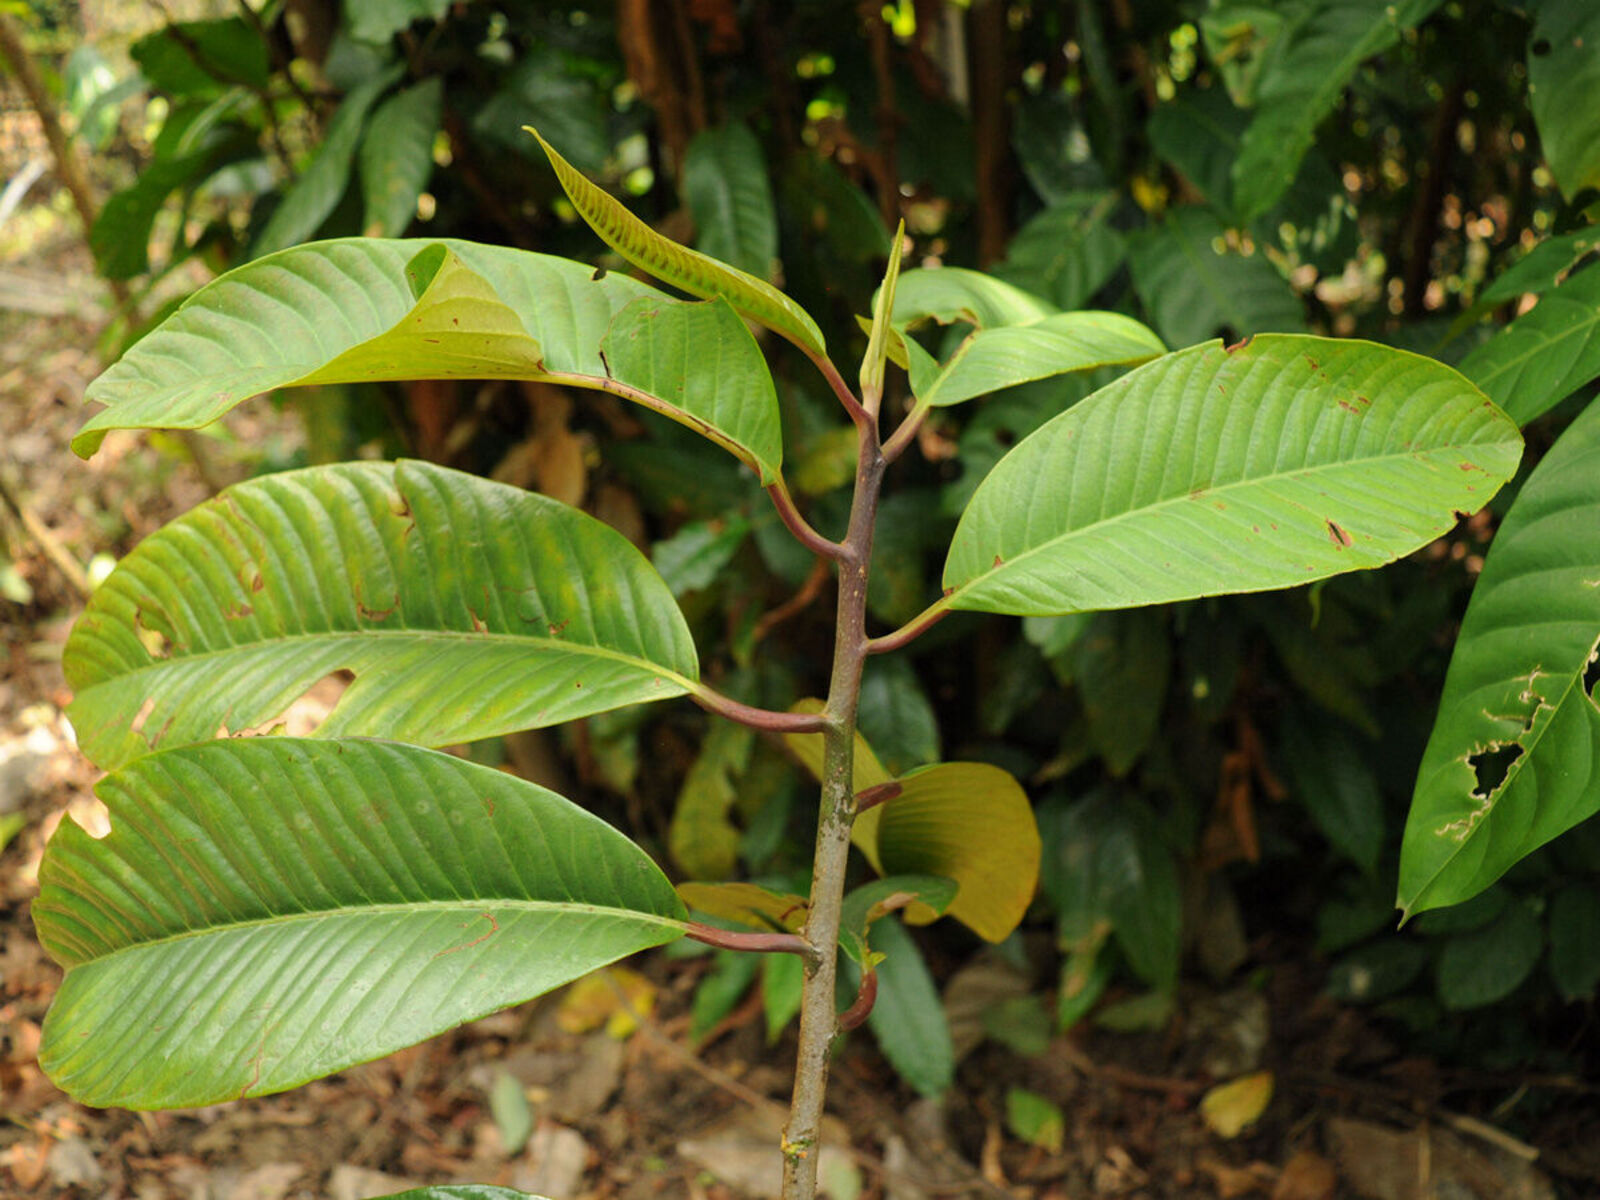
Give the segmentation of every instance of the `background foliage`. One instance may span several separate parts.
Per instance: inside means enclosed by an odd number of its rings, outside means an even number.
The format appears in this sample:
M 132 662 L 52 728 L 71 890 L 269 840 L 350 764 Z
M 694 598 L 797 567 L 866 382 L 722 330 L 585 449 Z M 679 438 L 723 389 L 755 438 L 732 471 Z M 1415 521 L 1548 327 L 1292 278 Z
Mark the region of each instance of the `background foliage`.
M 130 288 L 114 337 L 129 343 L 165 311 L 174 271 L 224 269 L 308 238 L 356 234 L 476 238 L 620 267 L 577 219 L 527 124 L 653 226 L 783 287 L 818 318 L 831 345 L 853 345 L 895 221 L 906 219 L 918 264 L 981 267 L 1064 310 L 1092 307 L 1139 317 L 1176 348 L 1211 337 L 1306 331 L 1377 340 L 1453 362 L 1528 428 L 1533 465 L 1593 395 L 1600 357 L 1591 211 L 1600 165 L 1592 105 L 1562 103 L 1600 76 L 1600 19 L 1575 0 L 1289 0 L 1246 7 L 1198 0 L 756 5 L 619 0 L 615 5 L 296 0 L 171 22 L 124 47 L 110 37 L 65 51 L 40 9 L 40 44 L 60 50 L 58 91 L 112 192 L 89 235 L 101 273 Z M 1600 830 L 1591 819 L 1534 851 L 1475 896 L 1394 929 L 1402 836 L 1454 639 L 1510 493 L 1420 554 L 1388 568 L 1291 591 L 1086 616 L 1009 619 L 957 613 L 912 648 L 909 662 L 874 661 L 865 682 L 861 730 L 891 775 L 942 759 L 997 763 L 1027 781 L 1045 839 L 1045 879 L 1029 928 L 1046 932 L 1054 1019 L 1162 1023 L 1185 971 L 1224 979 L 1311 947 L 1339 1000 L 1373 1006 L 1430 1052 L 1497 1062 L 1564 1061 L 1561 1034 L 1600 984 Z M 707 675 L 733 696 L 775 708 L 822 690 L 829 590 L 779 529 L 755 481 L 668 420 L 538 384 L 356 384 L 288 394 L 306 420 L 305 451 L 258 469 L 402 452 L 578 502 L 647 550 L 690 617 Z M 742 875 L 798 891 L 809 847 L 809 781 L 778 751 L 744 730 L 709 727 L 692 709 L 666 706 L 597 716 L 539 742 L 541 756 L 690 879 Z M 935 550 L 1004 449 L 1119 372 L 1016 383 L 976 405 L 940 409 L 901 468 L 882 517 L 869 604 L 882 629 L 910 619 L 940 590 Z M 797 353 L 771 341 L 794 486 L 819 528 L 837 534 L 855 451 Z M 949 1038 L 915 1007 L 876 1022 L 885 1052 L 914 1087 L 933 1093 L 949 1083 Z M 757 972 L 726 960 L 709 978 L 695 1020 L 709 1029 Z M 761 981 L 778 1030 L 799 987 L 776 966 Z M 935 968 L 971 953 L 972 937 L 945 930 L 922 944 Z M 1515 754 L 1469 763 L 1485 790 L 1517 770 Z M 932 1004 L 928 968 L 902 954 L 921 974 L 898 990 Z M 484 762 L 528 755 L 498 740 L 473 747 Z M 1564 445 L 1581 472 L 1592 434 Z M 929 315 L 985 324 L 930 300 Z M 929 349 L 963 330 L 932 327 Z

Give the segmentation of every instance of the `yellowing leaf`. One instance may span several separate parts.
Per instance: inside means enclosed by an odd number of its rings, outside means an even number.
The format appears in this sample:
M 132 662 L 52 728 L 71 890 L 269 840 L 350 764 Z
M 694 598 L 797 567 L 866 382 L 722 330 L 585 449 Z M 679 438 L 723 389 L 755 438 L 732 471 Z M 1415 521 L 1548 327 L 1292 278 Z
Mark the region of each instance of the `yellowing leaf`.
M 566 991 L 557 1014 L 557 1025 L 564 1033 L 587 1033 L 603 1025 L 608 1036 L 619 1040 L 630 1036 L 638 1027 L 638 1018 L 648 1016 L 653 1010 L 657 989 L 647 978 L 625 967 L 612 967 L 588 975 L 572 984 Z
M 1271 1099 L 1274 1085 L 1273 1072 L 1260 1071 L 1211 1088 L 1200 1101 L 1199 1110 L 1207 1126 L 1220 1137 L 1231 1140 L 1261 1117 Z
M 760 927 L 773 927 L 795 932 L 804 926 L 808 908 L 807 899 L 796 895 L 776 892 L 747 882 L 713 883 L 686 882 L 676 886 L 679 896 L 687 906 L 709 916 Z

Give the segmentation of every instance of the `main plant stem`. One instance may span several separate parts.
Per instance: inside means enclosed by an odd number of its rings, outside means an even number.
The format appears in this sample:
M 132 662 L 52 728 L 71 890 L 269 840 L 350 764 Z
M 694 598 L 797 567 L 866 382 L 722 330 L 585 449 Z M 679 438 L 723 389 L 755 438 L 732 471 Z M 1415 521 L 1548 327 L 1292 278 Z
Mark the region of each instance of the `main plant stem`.
M 854 812 L 853 755 L 861 678 L 868 645 L 865 627 L 867 583 L 878 500 L 885 466 L 875 421 L 858 421 L 858 464 L 849 525 L 838 555 L 837 621 L 832 671 L 826 705 L 821 799 L 806 936 L 818 954 L 806 974 L 801 1005 L 799 1044 L 790 1114 L 784 1133 L 783 1200 L 810 1200 L 815 1195 L 822 1118 L 831 1047 L 839 1028 L 835 996 L 842 899 Z

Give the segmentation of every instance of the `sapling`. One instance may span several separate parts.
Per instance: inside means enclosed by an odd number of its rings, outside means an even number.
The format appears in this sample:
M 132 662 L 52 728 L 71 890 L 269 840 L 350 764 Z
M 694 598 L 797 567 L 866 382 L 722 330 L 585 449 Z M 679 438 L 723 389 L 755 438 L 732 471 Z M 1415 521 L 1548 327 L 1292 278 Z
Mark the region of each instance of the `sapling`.
M 661 237 L 545 147 L 576 211 L 626 262 L 697 299 L 684 301 L 623 274 L 548 256 L 449 240 L 340 239 L 290 248 L 238 267 L 200 290 L 94 383 L 89 398 L 105 404 L 73 442 L 87 456 L 111 428 L 200 428 L 257 393 L 286 386 L 429 378 L 525 379 L 610 392 L 700 432 L 756 476 L 791 535 L 832 568 L 838 592 L 827 694 L 782 712 L 741 704 L 704 681 L 688 627 L 663 579 L 624 537 L 584 513 L 544 497 L 425 463 L 344 463 L 240 483 L 145 540 L 96 591 L 65 650 L 73 719 L 86 755 L 112 772 L 100 788 L 113 828 L 103 841 L 65 827 L 48 848 L 34 913 L 42 941 L 68 972 L 45 1026 L 41 1063 L 60 1087 L 94 1106 L 182 1107 L 269 1094 L 389 1052 L 677 938 L 800 957 L 805 973 L 792 1107 L 781 1147 L 785 1197 L 814 1195 L 829 1053 L 840 1031 L 865 1019 L 878 983 L 874 925 L 892 911 L 921 922 L 944 912 L 994 941 L 1017 927 L 1035 886 L 1040 845 L 1023 788 L 996 766 L 951 762 L 891 775 L 856 734 L 862 669 L 869 656 L 899 650 L 955 609 L 1028 616 L 1084 612 L 1287 586 L 1387 562 L 1428 542 L 1487 500 L 1516 467 L 1521 441 L 1512 423 L 1452 369 L 1373 343 L 1271 335 L 1168 351 L 1142 324 L 1116 313 L 1068 312 L 975 271 L 900 268 L 906 239 L 896 236 L 853 388 L 811 316 L 770 284 Z M 796 899 L 744 884 L 673 887 L 639 847 L 559 795 L 434 749 L 684 695 L 719 717 L 784 737 L 821 780 L 810 896 Z M 1021 441 L 978 486 L 951 541 L 939 596 L 900 629 L 869 630 L 866 591 L 881 487 L 932 412 L 1022 382 L 1110 365 L 1127 372 Z M 787 483 L 777 394 L 753 326 L 788 342 L 815 366 L 853 428 L 857 450 L 849 520 L 837 541 L 814 528 Z M 294 698 L 335 671 L 352 679 L 312 738 L 264 737 Z M 846 896 L 846 865 L 854 844 L 883 878 Z M 912 401 L 898 414 L 885 404 L 887 363 L 906 369 Z M 840 949 L 861 964 L 859 995 L 835 1000 Z

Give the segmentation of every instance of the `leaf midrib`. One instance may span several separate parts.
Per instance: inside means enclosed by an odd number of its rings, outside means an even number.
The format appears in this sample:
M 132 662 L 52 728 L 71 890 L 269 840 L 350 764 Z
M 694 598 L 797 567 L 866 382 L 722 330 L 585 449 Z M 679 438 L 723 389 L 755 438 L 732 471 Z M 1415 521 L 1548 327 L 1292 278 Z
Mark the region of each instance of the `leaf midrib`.
M 1236 491 L 1278 481 L 1295 481 L 1314 478 L 1322 472 L 1343 470 L 1400 459 L 1464 453 L 1472 446 L 1499 446 L 1500 442 L 1486 441 L 1433 447 L 1427 450 L 1398 452 L 1356 459 L 1346 459 L 1279 474 L 1256 476 L 1206 488 L 1201 494 L 1206 499 L 1229 495 Z M 964 591 L 1072 538 L 1128 520 L 1165 509 L 1194 502 L 1194 493 L 1186 492 L 1139 506 L 1062 533 L 1003 561 L 1000 567 L 991 569 L 963 583 L 945 598 L 946 607 L 956 607 L 952 602 Z M 1301 504 L 1305 512 L 1312 511 Z
M 688 924 L 680 919 L 632 909 L 575 902 L 504 897 L 486 897 L 341 906 L 290 913 L 277 913 L 258 918 L 234 920 L 197 929 L 189 929 L 120 946 L 108 952 L 74 962 L 68 970 L 103 963 L 127 953 L 255 928 L 274 928 L 312 921 L 375 917 L 411 913 L 435 915 L 453 910 L 468 912 L 475 916 L 484 912 L 512 908 L 520 912 L 535 913 L 549 911 L 560 914 L 618 918 L 683 931 Z
M 80 695 L 101 686 L 123 682 L 182 663 L 199 663 L 233 654 L 329 639 L 399 639 L 460 641 L 477 644 L 500 643 L 520 649 L 558 649 L 634 665 L 645 665 L 653 673 L 667 677 L 691 691 L 694 682 L 675 670 L 650 659 L 605 647 L 554 638 L 493 632 L 471 632 L 455 630 L 399 630 L 362 629 L 318 632 L 290 635 L 173 656 L 117 674 L 104 676 L 81 690 Z

